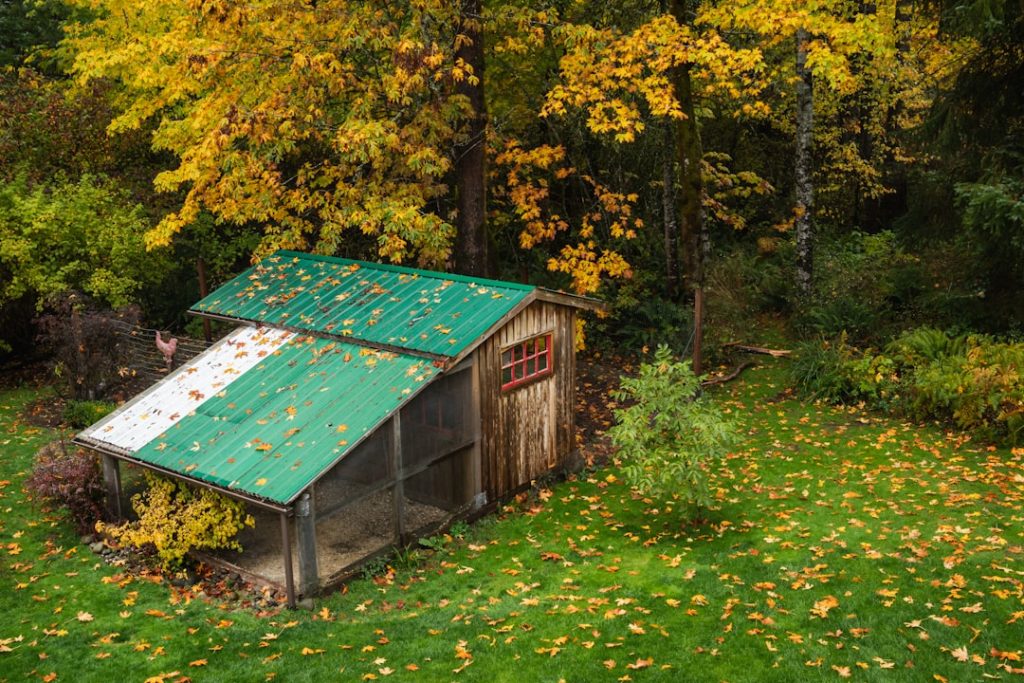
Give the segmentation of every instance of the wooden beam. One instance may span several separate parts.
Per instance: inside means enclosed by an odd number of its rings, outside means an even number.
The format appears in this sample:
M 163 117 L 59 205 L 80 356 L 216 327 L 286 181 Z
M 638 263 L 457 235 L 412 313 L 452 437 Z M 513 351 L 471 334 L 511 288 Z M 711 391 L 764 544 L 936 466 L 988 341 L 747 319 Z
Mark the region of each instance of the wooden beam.
M 316 534 L 316 523 L 314 499 L 309 491 L 303 493 L 295 505 L 295 517 L 298 557 L 299 571 L 299 592 L 303 598 L 311 597 L 319 591 L 319 579 Z
M 406 542 L 404 484 L 402 472 L 401 410 L 394 412 L 392 419 L 392 430 L 390 448 L 390 457 L 391 473 L 395 483 L 393 489 L 396 543 L 400 546 L 404 546 Z
M 119 463 L 118 459 L 106 453 L 101 453 L 102 470 L 107 494 L 107 511 L 113 521 L 119 522 L 124 518 L 122 508 L 122 490 Z

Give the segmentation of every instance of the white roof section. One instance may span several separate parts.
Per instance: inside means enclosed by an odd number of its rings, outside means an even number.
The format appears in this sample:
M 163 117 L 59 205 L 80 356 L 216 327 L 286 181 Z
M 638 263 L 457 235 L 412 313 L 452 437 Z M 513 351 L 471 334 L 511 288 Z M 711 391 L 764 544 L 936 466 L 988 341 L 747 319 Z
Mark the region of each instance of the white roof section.
M 103 443 L 127 454 L 133 453 L 165 432 L 191 413 L 205 401 L 224 389 L 236 379 L 294 338 L 295 334 L 285 330 L 271 328 L 243 326 L 235 329 L 203 353 L 197 356 L 102 420 L 81 433 L 78 437 L 94 442 Z

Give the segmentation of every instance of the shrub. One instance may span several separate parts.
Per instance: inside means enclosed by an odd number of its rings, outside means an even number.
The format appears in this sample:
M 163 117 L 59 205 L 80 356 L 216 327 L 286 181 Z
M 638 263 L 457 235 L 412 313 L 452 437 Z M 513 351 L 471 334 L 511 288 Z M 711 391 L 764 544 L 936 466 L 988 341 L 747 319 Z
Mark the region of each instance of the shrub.
M 77 429 L 83 429 L 97 422 L 116 408 L 115 404 L 103 401 L 71 400 L 66 403 L 63 412 L 63 419 L 70 426 Z
M 698 398 L 699 378 L 692 372 L 689 361 L 675 362 L 668 347 L 658 346 L 652 362 L 641 364 L 637 378 L 622 377 L 620 389 L 614 392 L 615 399 L 631 405 L 615 411 L 616 424 L 608 433 L 625 463 L 623 469 L 626 480 L 642 494 L 666 502 L 680 499 L 700 512 L 711 503 L 706 467 L 711 462 L 723 456 L 736 439 L 735 424 L 725 417 L 715 404 L 705 398 Z
M 873 350 L 860 351 L 848 344 L 844 334 L 833 340 L 821 339 L 799 345 L 792 369 L 794 383 L 807 396 L 837 402 L 855 400 L 864 401 L 875 408 L 895 410 L 915 419 L 934 419 L 950 423 L 986 439 L 1007 441 L 1015 445 L 1024 439 L 1024 344 L 999 342 L 985 335 L 952 336 L 940 330 L 925 327 L 907 331 L 889 343 L 881 353 Z
M 834 338 L 844 332 L 853 340 L 859 342 L 874 341 L 883 338 L 892 325 L 899 323 L 897 313 L 903 313 L 911 307 L 922 279 L 918 260 L 901 249 L 893 233 L 885 231 L 871 235 L 857 232 L 832 240 L 823 240 L 815 266 L 817 280 L 812 300 L 798 321 L 798 326 L 827 338 Z
M 852 358 L 853 351 L 847 344 L 844 332 L 837 339 L 828 339 L 822 336 L 816 339 L 800 343 L 796 346 L 790 370 L 793 382 L 797 388 L 806 396 L 813 399 L 821 399 L 833 402 L 842 402 L 852 397 L 852 388 L 848 374 L 848 365 Z
M 138 517 L 138 521 L 115 525 L 97 524 L 97 530 L 108 534 L 119 542 L 137 547 L 153 547 L 163 568 L 168 569 L 179 567 L 187 553 L 193 550 L 210 550 L 226 548 L 242 550 L 235 537 L 244 528 L 254 526 L 254 518 L 246 513 L 242 503 L 209 489 L 194 489 L 184 483 L 159 476 L 146 471 L 148 489 L 132 497 L 132 505 Z
M 45 446 L 37 452 L 33 469 L 25 485 L 32 498 L 66 509 L 77 531 L 82 534 L 91 532 L 98 520 L 102 518 L 104 508 L 105 490 L 97 458 L 92 454 L 80 448 L 68 449 L 64 441 L 55 441 Z
M 136 307 L 127 307 L 114 311 L 97 307 L 94 302 L 79 294 L 73 294 L 52 301 L 50 312 L 39 318 L 39 342 L 54 354 L 54 373 L 63 383 L 72 398 L 79 400 L 93 400 L 109 394 L 122 380 L 121 369 L 128 364 L 128 349 L 121 332 L 128 326 L 138 324 L 140 312 Z

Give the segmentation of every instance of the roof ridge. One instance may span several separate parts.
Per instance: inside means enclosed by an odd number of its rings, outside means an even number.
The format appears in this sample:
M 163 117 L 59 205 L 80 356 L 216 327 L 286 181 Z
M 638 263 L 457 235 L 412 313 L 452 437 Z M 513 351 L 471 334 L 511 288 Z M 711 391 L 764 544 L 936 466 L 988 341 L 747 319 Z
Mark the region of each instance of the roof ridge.
M 358 264 L 362 267 L 390 272 L 410 274 L 420 277 L 457 282 L 515 289 L 522 291 L 531 291 L 537 289 L 537 286 L 515 282 L 436 271 L 432 271 L 394 264 L 387 264 L 335 256 L 322 255 L 290 250 L 279 250 L 261 260 L 257 265 L 264 260 L 280 256 L 289 256 L 303 260 L 313 260 L 339 264 Z

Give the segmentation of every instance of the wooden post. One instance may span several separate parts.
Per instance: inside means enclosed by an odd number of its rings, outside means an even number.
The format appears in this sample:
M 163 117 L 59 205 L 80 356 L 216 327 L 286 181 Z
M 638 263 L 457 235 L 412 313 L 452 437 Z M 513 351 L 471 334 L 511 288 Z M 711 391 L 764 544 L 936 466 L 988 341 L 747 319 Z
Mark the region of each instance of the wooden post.
M 205 299 L 208 294 L 208 288 L 206 276 L 205 260 L 202 256 L 198 256 L 196 264 L 200 296 Z M 203 321 L 204 338 L 207 343 L 212 342 L 212 336 L 210 320 L 204 316 Z
M 694 296 L 694 324 L 693 371 L 698 377 L 703 374 L 702 344 L 703 330 L 703 288 L 699 286 L 695 289 Z
M 107 511 L 113 521 L 118 522 L 123 519 L 122 502 L 122 491 L 119 464 L 119 460 L 110 455 L 103 453 L 101 457 L 103 475 L 107 494 Z
M 280 517 L 282 550 L 284 562 L 286 591 L 287 597 L 287 604 L 290 609 L 296 609 L 296 594 L 293 573 L 290 532 L 289 531 L 288 517 L 285 512 L 281 512 Z
M 401 421 L 400 416 L 401 410 L 395 412 L 392 418 L 392 429 L 390 449 L 390 462 L 394 484 L 393 491 L 396 541 L 397 545 L 402 546 L 406 544 L 406 534 L 404 514 L 404 483 L 401 477 L 402 471 Z
M 295 504 L 296 533 L 297 537 L 299 572 L 299 592 L 303 598 L 312 597 L 319 589 L 318 563 L 316 541 L 315 507 L 313 498 L 307 490 Z

